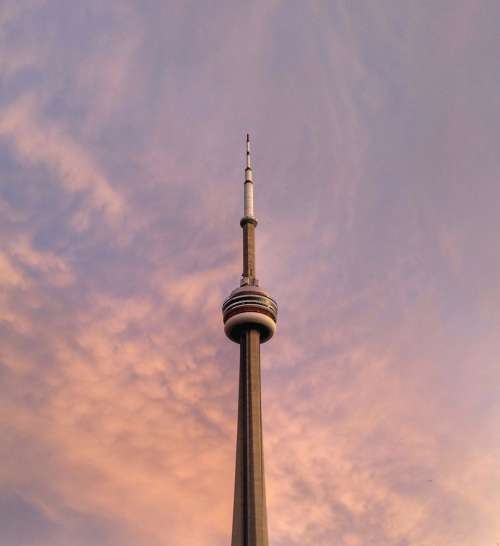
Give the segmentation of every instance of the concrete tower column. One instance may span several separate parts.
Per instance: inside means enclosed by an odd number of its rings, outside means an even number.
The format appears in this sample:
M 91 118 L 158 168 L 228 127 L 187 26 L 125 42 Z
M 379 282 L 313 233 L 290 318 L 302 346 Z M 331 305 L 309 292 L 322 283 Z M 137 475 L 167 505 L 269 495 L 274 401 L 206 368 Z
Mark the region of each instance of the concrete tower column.
M 260 352 L 260 331 L 250 328 L 241 333 L 240 350 L 240 372 L 238 418 L 234 504 L 233 513 L 232 546 L 268 546 L 267 513 L 266 506 L 262 425 L 261 393 Z
M 248 284 L 252 285 L 256 282 L 255 273 L 255 229 L 257 222 L 255 219 L 247 218 L 242 218 L 243 238 L 243 267 L 242 280 L 244 279 Z

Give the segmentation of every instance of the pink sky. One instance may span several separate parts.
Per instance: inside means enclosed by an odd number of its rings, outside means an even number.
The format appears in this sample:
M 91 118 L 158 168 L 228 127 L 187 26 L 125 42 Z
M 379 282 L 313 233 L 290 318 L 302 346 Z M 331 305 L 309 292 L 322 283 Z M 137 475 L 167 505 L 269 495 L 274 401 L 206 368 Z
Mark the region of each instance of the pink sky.
M 230 2 L 3 0 L 0 11 L 0 546 L 219 546 L 230 542 L 235 445 L 238 348 L 224 337 L 219 307 L 241 274 L 241 230 L 244 134 L 252 133 L 256 200 L 258 277 L 280 304 L 278 334 L 263 349 L 263 402 L 270 541 L 275 546 L 494 546 L 500 542 L 500 165 L 498 144 L 500 140 L 500 3 L 493 0 L 424 2 L 314 1 Z

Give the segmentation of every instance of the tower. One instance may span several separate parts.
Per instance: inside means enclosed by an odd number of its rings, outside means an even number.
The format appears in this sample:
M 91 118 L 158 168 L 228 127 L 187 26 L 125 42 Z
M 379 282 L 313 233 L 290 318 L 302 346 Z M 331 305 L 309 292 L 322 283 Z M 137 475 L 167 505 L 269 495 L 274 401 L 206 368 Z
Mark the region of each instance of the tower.
M 255 271 L 255 231 L 257 221 L 254 215 L 253 198 L 253 176 L 251 164 L 249 135 L 247 133 L 247 144 L 244 189 L 244 215 L 240 222 L 243 232 L 243 271 L 239 287 L 233 290 L 222 306 L 225 333 L 231 340 L 240 345 L 240 362 L 236 462 L 232 536 L 231 546 L 268 546 L 268 539 L 262 430 L 260 355 L 260 344 L 269 340 L 275 332 L 277 316 L 277 305 L 274 299 L 259 286 Z

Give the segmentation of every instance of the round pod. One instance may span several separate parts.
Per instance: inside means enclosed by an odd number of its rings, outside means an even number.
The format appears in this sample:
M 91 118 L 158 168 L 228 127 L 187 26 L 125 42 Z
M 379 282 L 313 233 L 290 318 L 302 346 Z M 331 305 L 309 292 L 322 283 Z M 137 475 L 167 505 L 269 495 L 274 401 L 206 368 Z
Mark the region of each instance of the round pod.
M 248 286 L 244 286 L 234 290 L 229 297 L 224 302 L 222 308 L 225 334 L 234 342 L 240 343 L 241 335 L 245 329 L 252 328 L 259 329 L 262 343 L 266 342 L 273 336 L 276 329 L 277 314 L 278 310 L 276 301 L 263 290 L 258 287 Z

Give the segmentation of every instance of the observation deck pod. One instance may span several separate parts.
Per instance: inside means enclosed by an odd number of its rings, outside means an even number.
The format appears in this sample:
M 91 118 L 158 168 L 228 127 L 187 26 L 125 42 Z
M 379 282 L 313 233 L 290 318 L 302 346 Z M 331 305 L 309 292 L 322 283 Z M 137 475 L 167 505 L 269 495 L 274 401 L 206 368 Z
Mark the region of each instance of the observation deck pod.
M 229 339 L 236 343 L 240 343 L 241 335 L 246 329 L 254 328 L 260 331 L 261 343 L 268 341 L 275 334 L 278 309 L 276 301 L 260 287 L 245 285 L 232 291 L 230 296 L 224 302 L 222 308 L 225 333 Z

